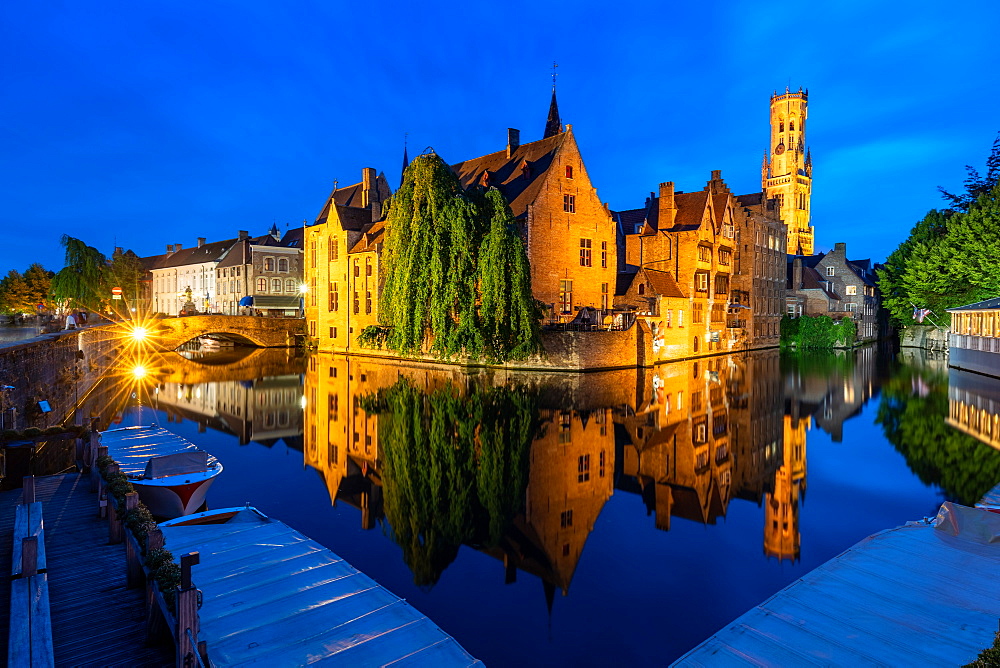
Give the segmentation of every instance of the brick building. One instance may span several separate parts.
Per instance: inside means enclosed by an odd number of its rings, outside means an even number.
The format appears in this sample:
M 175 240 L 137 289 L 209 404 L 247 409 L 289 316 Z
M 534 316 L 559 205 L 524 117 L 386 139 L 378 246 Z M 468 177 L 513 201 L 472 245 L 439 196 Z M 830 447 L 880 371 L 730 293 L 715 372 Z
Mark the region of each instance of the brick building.
M 868 259 L 860 260 L 847 260 L 846 243 L 835 243 L 834 251 L 812 256 L 789 256 L 786 265 L 786 313 L 794 317 L 805 315 L 814 316 L 827 315 L 835 319 L 850 317 L 856 322 L 858 341 L 872 341 L 885 335 L 885 318 L 881 316 L 881 301 L 877 286 L 876 266 Z
M 624 265 L 616 305 L 647 321 L 654 337 L 654 353 L 662 360 L 710 354 L 739 348 L 777 346 L 784 289 L 784 226 L 772 212 L 750 210 L 741 198 L 733 196 L 718 171 L 714 171 L 703 190 L 691 193 L 676 192 L 672 181 L 660 185 L 659 194 L 650 194 L 644 208 L 613 213 L 622 231 Z M 745 196 L 753 204 L 753 196 Z

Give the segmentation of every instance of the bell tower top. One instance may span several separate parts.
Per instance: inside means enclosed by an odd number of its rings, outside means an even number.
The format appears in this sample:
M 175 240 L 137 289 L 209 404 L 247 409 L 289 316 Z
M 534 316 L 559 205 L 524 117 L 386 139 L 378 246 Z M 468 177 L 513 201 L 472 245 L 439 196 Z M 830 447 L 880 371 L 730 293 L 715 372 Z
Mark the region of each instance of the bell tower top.
M 788 254 L 813 254 L 813 230 L 810 224 L 810 210 L 812 165 L 806 144 L 805 136 L 808 113 L 808 90 L 791 91 L 787 87 L 784 93 L 774 92 L 770 98 L 770 140 L 762 176 L 762 188 L 767 197 L 778 199 L 781 218 L 788 228 L 787 249 Z

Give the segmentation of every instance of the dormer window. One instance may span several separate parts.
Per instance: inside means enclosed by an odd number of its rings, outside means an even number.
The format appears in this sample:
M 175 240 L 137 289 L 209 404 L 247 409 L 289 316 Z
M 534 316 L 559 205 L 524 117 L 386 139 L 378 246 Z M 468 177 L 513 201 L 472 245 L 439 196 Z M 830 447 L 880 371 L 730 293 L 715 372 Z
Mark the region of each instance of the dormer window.
M 522 159 L 519 168 L 522 177 L 526 179 L 531 179 L 531 168 L 527 160 Z
M 565 167 L 565 176 L 568 180 L 573 178 L 573 168 L 570 164 Z
M 481 177 L 480 181 L 480 185 L 487 188 L 490 184 L 490 180 L 489 171 L 484 171 Z
M 638 286 L 638 294 L 640 295 L 644 295 L 645 293 L 645 284 L 641 282 Z

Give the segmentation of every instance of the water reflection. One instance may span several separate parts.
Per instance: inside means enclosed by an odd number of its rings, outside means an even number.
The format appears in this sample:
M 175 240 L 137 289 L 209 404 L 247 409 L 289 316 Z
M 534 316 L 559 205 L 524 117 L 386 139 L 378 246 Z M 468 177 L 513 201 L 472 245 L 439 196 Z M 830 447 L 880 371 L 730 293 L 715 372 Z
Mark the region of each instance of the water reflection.
M 884 389 L 876 420 L 883 428 L 888 441 L 906 457 L 908 466 L 924 483 L 939 486 L 947 498 L 971 506 L 1000 481 L 1000 447 L 996 438 L 1000 417 L 1000 381 L 989 377 L 948 368 L 938 361 L 918 358 L 900 366 Z

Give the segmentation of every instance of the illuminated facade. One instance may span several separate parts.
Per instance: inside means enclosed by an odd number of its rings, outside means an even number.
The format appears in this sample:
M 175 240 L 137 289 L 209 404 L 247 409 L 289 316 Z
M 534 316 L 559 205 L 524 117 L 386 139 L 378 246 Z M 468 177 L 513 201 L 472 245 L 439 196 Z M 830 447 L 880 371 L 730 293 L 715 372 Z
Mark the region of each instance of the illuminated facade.
M 787 228 L 786 248 L 789 255 L 812 255 L 814 251 L 814 229 L 811 225 L 810 204 L 811 196 L 812 162 L 805 141 L 806 120 L 808 113 L 808 92 L 801 89 L 797 92 L 790 92 L 787 88 L 784 94 L 773 94 L 770 100 L 770 142 L 762 166 L 762 189 L 765 200 L 776 199 L 778 203 L 779 216 Z

